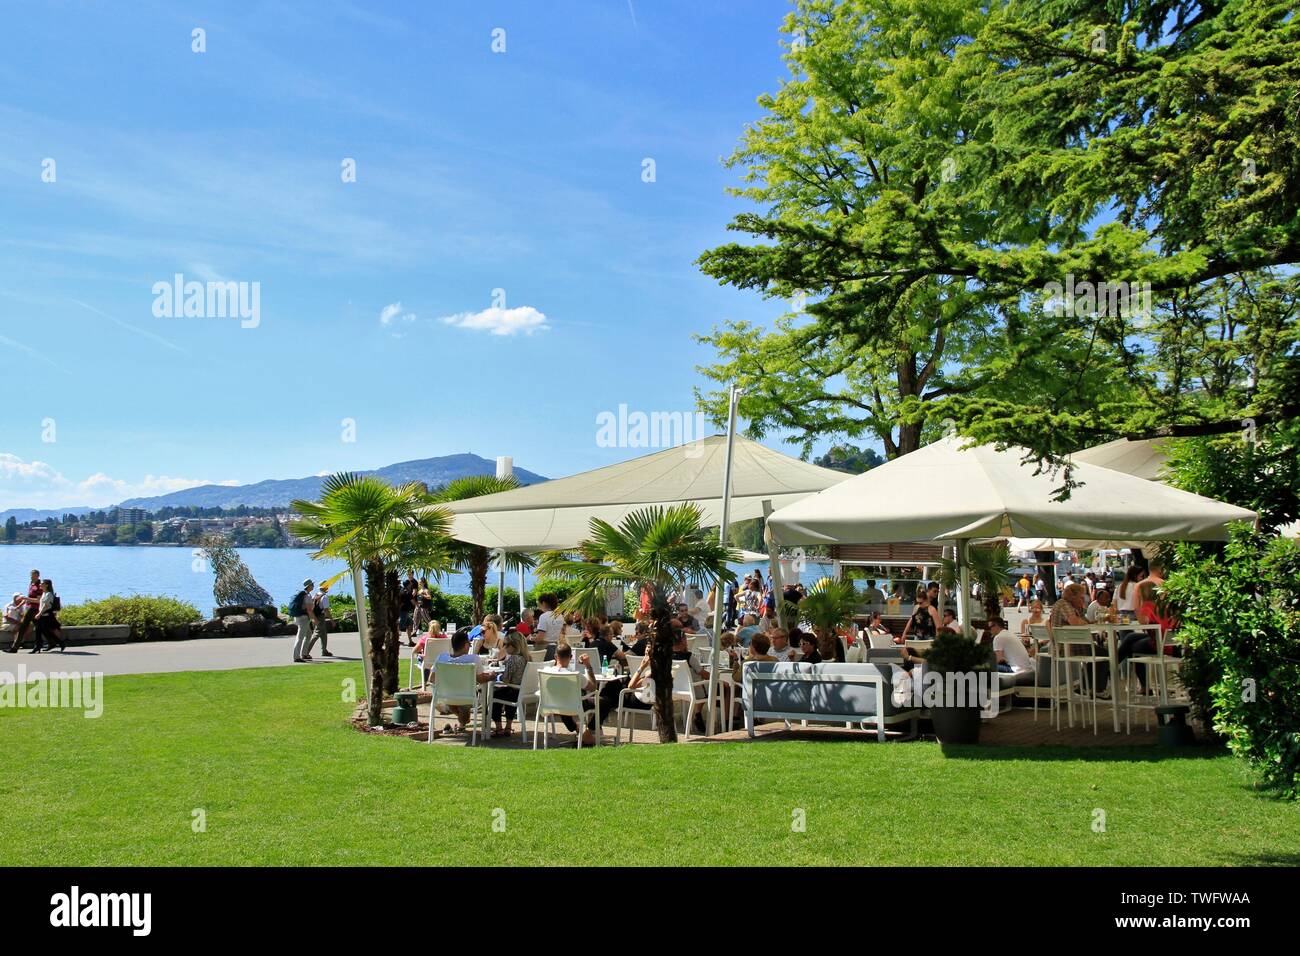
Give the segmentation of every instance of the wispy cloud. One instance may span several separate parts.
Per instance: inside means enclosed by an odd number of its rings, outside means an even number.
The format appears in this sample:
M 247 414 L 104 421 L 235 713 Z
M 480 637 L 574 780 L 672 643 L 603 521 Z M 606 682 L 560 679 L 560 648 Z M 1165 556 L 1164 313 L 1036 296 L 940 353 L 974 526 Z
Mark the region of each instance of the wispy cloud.
M 398 301 L 387 305 L 380 311 L 379 320 L 381 325 L 387 327 L 399 322 L 410 323 L 415 321 L 417 317 L 414 313 L 405 310 L 402 303 Z
M 47 364 L 66 375 L 74 375 L 71 371 L 58 364 L 40 351 L 6 336 L 0 335 L 0 347 L 7 349 L 15 349 L 31 356 Z
M 550 327 L 545 314 L 530 306 L 523 306 L 514 308 L 505 308 L 493 307 L 476 312 L 465 312 L 443 317 L 440 321 L 445 324 L 477 331 L 486 331 L 498 336 L 511 336 L 521 333 L 530 335 L 538 331 L 547 331 Z
M 116 325 L 140 336 L 147 338 L 175 351 L 185 354 L 190 354 L 186 349 L 155 333 L 119 319 L 97 308 L 79 300 L 73 298 L 69 300 L 87 310 L 106 319 Z

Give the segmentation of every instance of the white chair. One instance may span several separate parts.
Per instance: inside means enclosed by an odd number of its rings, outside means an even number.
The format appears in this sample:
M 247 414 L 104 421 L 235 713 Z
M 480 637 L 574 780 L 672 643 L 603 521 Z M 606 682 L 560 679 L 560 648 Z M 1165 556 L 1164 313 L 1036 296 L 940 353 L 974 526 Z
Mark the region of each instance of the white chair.
M 529 653 L 532 662 L 541 662 L 545 660 L 546 650 L 544 647 L 539 649 L 532 649 Z
M 1121 666 L 1126 669 L 1126 691 L 1125 695 L 1126 717 L 1126 733 L 1131 734 L 1132 710 L 1136 708 L 1144 711 L 1144 728 L 1150 730 L 1150 717 L 1167 698 L 1168 678 L 1167 664 L 1176 659 L 1164 656 L 1164 631 L 1146 630 L 1147 634 L 1157 637 L 1155 653 L 1134 655 L 1128 658 Z M 1136 675 L 1134 668 L 1142 664 L 1146 670 L 1148 690 L 1152 692 L 1150 697 L 1140 697 L 1135 693 Z
M 478 666 L 472 663 L 459 663 L 443 662 L 435 666 L 430 714 L 428 742 L 434 741 L 437 716 L 436 708 L 441 704 L 452 706 L 468 706 L 471 710 L 469 724 L 471 731 L 471 746 L 476 745 L 480 721 L 480 698 L 477 678 Z
M 548 749 L 549 737 L 553 730 L 555 716 L 567 716 L 573 718 L 577 726 L 578 750 L 582 745 L 582 736 L 585 726 L 581 677 L 576 673 L 547 668 L 539 670 L 539 703 L 534 720 L 533 737 L 533 749 L 537 749 L 538 722 L 542 723 L 543 749 Z M 595 734 L 596 742 L 599 746 L 599 734 Z
M 898 645 L 895 644 L 892 634 L 887 633 L 883 634 L 879 634 L 874 632 L 868 632 L 867 637 L 870 649 L 896 649 Z
M 1073 701 L 1078 700 L 1081 705 L 1082 724 L 1086 728 L 1088 711 L 1090 705 L 1094 734 L 1098 733 L 1097 704 L 1097 664 L 1108 660 L 1108 655 L 1098 655 L 1091 626 L 1060 626 L 1051 629 L 1054 653 L 1058 652 L 1065 668 L 1065 691 L 1069 726 L 1073 728 Z M 1087 693 L 1074 693 L 1071 666 L 1079 666 L 1081 692 L 1083 675 L 1086 670 L 1090 679 Z
M 693 673 L 685 661 L 675 662 L 673 673 L 674 684 L 672 697 L 675 705 L 681 703 L 685 713 L 684 737 L 689 742 L 692 721 L 697 711 L 708 706 L 707 690 L 708 684 L 707 680 L 695 681 Z
M 526 664 L 520 685 L 498 684 L 498 687 L 516 687 L 519 692 L 516 701 L 499 700 L 503 707 L 512 708 L 520 728 L 521 741 L 527 742 L 527 709 L 531 704 L 535 709 L 539 701 L 539 684 L 538 673 L 542 664 L 530 661 Z
M 634 623 L 623 623 L 621 627 L 621 632 L 623 637 L 630 637 L 635 635 L 636 631 L 636 624 Z
M 638 655 L 626 654 L 626 661 L 629 675 L 635 675 L 645 658 L 645 655 L 637 656 Z
M 416 687 L 413 676 L 417 665 L 420 669 L 421 675 L 420 690 L 425 689 L 428 683 L 425 673 L 426 669 L 425 661 L 431 662 L 436 661 L 440 654 L 450 652 L 451 644 L 451 639 L 445 637 L 430 639 L 426 641 L 423 655 L 417 655 L 413 653 L 409 659 L 408 676 L 408 688 Z
M 1045 624 L 1030 625 L 1030 632 L 1036 646 L 1034 659 L 1035 663 L 1035 683 L 1031 689 L 1028 685 L 1016 686 L 1016 694 L 1022 697 L 1032 695 L 1034 702 L 1034 721 L 1038 720 L 1039 700 L 1044 698 L 1049 701 L 1049 721 L 1059 728 L 1059 713 L 1063 687 L 1068 694 L 1068 682 L 1064 678 L 1064 664 L 1057 654 L 1049 632 Z M 1048 680 L 1045 685 L 1042 680 L 1043 663 L 1047 664 Z M 1045 649 L 1041 646 L 1042 642 L 1048 642 Z
M 636 690 L 625 686 L 619 693 L 616 715 L 616 728 L 615 747 L 621 743 L 622 731 L 626 721 L 634 721 L 637 716 L 645 716 L 649 718 L 651 731 L 657 728 L 657 716 L 652 702 L 649 708 L 627 706 L 627 698 L 636 696 Z M 628 662 L 631 675 L 636 676 L 645 657 L 635 657 L 628 655 Z M 628 742 L 631 743 L 633 738 L 634 724 L 628 722 Z

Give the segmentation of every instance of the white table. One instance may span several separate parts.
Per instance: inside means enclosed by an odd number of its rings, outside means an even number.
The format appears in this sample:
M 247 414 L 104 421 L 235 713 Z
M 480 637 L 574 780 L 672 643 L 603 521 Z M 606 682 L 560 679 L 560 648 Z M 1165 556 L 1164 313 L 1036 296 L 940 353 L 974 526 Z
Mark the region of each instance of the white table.
M 1142 624 L 1135 621 L 1130 623 L 1114 622 L 1099 622 L 1093 627 L 1106 637 L 1110 672 L 1111 697 L 1114 732 L 1119 734 L 1119 669 L 1117 656 L 1118 636 L 1120 632 L 1145 631 L 1153 634 L 1159 655 L 1163 657 L 1163 646 L 1160 624 Z M 1160 675 L 1161 703 L 1167 704 L 1166 684 L 1163 673 Z M 1127 696 L 1124 703 L 1127 709 Z

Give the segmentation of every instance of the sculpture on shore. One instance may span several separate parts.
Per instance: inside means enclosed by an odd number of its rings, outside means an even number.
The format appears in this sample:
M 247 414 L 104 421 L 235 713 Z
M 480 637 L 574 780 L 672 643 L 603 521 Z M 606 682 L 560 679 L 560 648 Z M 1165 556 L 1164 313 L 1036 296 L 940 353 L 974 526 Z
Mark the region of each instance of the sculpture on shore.
M 237 605 L 247 607 L 263 607 L 274 604 L 270 594 L 258 584 L 235 550 L 222 537 L 208 534 L 201 542 L 201 551 L 215 574 L 213 594 L 217 607 L 224 607 Z

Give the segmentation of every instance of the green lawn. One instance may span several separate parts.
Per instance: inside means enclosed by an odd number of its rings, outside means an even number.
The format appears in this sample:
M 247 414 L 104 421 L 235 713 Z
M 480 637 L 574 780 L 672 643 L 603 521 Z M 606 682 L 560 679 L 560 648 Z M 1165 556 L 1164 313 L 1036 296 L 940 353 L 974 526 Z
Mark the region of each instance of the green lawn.
M 359 667 L 320 666 L 107 678 L 104 716 L 85 720 L 79 712 L 0 709 L 6 768 L 0 787 L 0 864 L 83 865 L 108 864 L 1024 864 L 1240 864 L 1300 862 L 1300 809 L 1254 794 L 1235 759 L 1199 749 L 1185 758 L 1152 749 L 1046 750 L 973 749 L 946 758 L 936 744 L 854 742 L 647 746 L 533 753 L 425 745 L 358 734 L 343 723 L 352 706 L 341 699 L 340 679 Z M 195 809 L 206 811 L 206 833 L 191 829 Z M 505 810 L 505 832 L 493 832 L 493 809 Z M 1106 811 L 1105 832 L 1093 832 L 1094 809 Z M 804 833 L 791 829 L 796 807 L 807 815 Z

